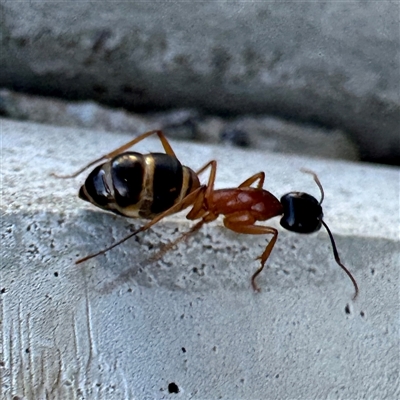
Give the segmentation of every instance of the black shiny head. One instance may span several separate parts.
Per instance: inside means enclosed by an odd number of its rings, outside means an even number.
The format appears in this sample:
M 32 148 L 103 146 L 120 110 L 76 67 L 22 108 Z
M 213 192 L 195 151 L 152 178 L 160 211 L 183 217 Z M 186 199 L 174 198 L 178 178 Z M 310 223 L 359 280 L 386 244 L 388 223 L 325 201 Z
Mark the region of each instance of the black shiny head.
M 280 201 L 283 207 L 283 216 L 280 222 L 281 226 L 290 231 L 298 233 L 312 233 L 318 231 L 321 227 L 321 223 L 323 216 L 323 212 L 320 203 L 312 196 L 306 193 L 298 192 L 290 192 L 282 197 Z

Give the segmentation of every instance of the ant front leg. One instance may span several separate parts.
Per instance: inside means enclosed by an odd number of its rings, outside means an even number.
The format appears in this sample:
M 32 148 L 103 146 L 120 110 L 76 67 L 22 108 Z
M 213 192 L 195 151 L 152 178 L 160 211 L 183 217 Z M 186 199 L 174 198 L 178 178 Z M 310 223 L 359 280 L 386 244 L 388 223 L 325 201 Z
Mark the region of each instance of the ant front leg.
M 260 274 L 264 267 L 266 262 L 268 259 L 276 242 L 278 235 L 278 231 L 274 228 L 266 226 L 255 225 L 256 220 L 250 213 L 246 212 L 239 212 L 225 217 L 224 222 L 225 227 L 235 232 L 245 234 L 272 234 L 273 236 L 269 242 L 261 256 L 256 259 L 261 259 L 261 265 L 258 269 L 252 276 L 251 281 L 253 289 L 258 292 L 260 289 L 255 281 L 256 277 Z
M 113 158 L 127 150 L 131 147 L 148 137 L 152 135 L 157 134 L 162 144 L 166 154 L 176 157 L 176 156 L 172 148 L 167 139 L 161 130 L 155 130 L 146 132 L 121 146 L 111 152 L 106 154 L 95 160 L 89 163 L 74 173 L 69 175 L 58 175 L 52 172 L 51 175 L 60 178 L 64 179 L 73 178 L 77 176 L 89 168 L 98 163 L 102 161 L 109 160 Z

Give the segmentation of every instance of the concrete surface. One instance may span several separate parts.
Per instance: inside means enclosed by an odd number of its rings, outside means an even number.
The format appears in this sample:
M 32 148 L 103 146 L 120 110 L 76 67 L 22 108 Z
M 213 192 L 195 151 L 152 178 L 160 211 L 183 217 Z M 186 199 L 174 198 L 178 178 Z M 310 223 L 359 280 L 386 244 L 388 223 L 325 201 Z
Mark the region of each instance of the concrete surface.
M 398 1 L 306 2 L 173 2 L 165 0 L 154 2 L 83 2 L 51 2 L 44 0 L 31 2 L 6 1 L 0 4 L 0 66 L 0 85 L 22 91 L 76 99 L 89 99 L 130 109 L 143 109 L 187 107 L 234 114 L 272 114 L 293 121 L 312 121 L 348 132 L 360 146 L 363 159 L 400 163 L 400 99 L 399 92 L 400 72 L 399 45 L 400 6 Z
M 173 142 L 174 149 L 182 162 L 195 168 L 214 158 L 218 160 L 218 187 L 235 186 L 250 175 L 261 170 L 267 171 L 265 186 L 278 197 L 292 190 L 302 190 L 318 196 L 318 189 L 310 177 L 298 171 L 304 166 L 317 172 L 326 191 L 325 218 L 333 231 L 342 260 L 354 274 L 360 287 L 360 297 L 352 303 L 353 286 L 334 261 L 326 232 L 303 236 L 282 230 L 266 270 L 260 276 L 261 293 L 255 294 L 250 288 L 250 276 L 259 264 L 254 260 L 263 250 L 267 238 L 235 234 L 225 229 L 219 221 L 208 226 L 154 263 L 147 262 L 159 247 L 190 227 L 183 214 L 174 216 L 106 254 L 76 267 L 73 260 L 108 245 L 142 223 L 109 214 L 79 200 L 76 193 L 85 176 L 70 180 L 59 180 L 49 176 L 50 172 L 69 173 L 130 139 L 128 135 L 63 128 L 1 120 L 1 166 L 2 172 L 0 302 L 0 394 L 1 399 L 265 399 L 393 399 L 400 398 L 399 365 L 399 192 L 399 169 L 229 149 Z M 136 148 L 143 152 L 160 150 L 156 141 L 149 139 Z

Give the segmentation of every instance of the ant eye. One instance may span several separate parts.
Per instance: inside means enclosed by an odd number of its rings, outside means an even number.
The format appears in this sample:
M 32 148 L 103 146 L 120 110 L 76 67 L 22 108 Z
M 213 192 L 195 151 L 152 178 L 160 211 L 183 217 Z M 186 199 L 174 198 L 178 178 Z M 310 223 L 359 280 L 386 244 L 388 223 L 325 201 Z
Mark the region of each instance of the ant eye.
M 312 196 L 306 193 L 296 192 L 292 192 L 285 195 L 280 199 L 283 207 L 283 216 L 280 222 L 281 226 L 290 231 L 301 233 L 310 233 L 318 231 L 321 227 L 321 221 L 323 217 L 323 213 L 322 208 L 318 201 Z

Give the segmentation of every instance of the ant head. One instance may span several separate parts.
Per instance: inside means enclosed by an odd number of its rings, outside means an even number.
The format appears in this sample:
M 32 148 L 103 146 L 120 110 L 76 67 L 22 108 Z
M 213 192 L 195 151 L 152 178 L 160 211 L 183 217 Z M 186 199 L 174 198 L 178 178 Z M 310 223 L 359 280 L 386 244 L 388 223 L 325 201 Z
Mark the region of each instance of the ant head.
M 298 233 L 312 233 L 318 231 L 323 223 L 323 213 L 321 205 L 324 198 L 324 192 L 321 184 L 316 174 L 310 170 L 302 169 L 301 171 L 312 175 L 316 184 L 320 188 L 321 198 L 319 202 L 312 196 L 306 193 L 298 192 L 291 192 L 285 195 L 281 199 L 281 203 L 283 207 L 283 216 L 280 222 L 281 226 L 290 231 Z
M 306 193 L 298 192 L 290 192 L 282 197 L 280 201 L 283 207 L 283 216 L 280 221 L 281 226 L 290 231 L 298 233 L 312 233 L 318 231 L 321 227 L 321 222 L 323 217 L 323 213 L 321 205 L 314 197 Z

